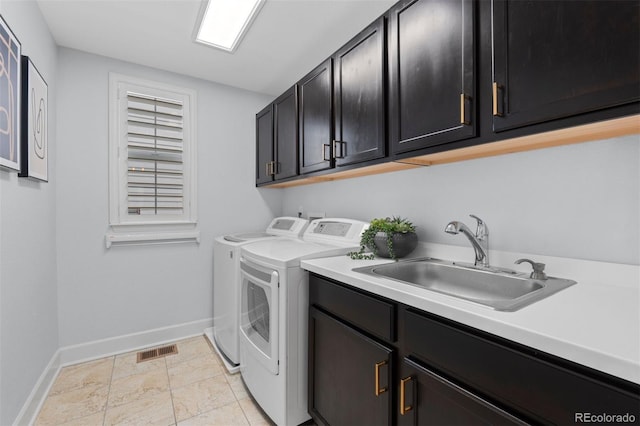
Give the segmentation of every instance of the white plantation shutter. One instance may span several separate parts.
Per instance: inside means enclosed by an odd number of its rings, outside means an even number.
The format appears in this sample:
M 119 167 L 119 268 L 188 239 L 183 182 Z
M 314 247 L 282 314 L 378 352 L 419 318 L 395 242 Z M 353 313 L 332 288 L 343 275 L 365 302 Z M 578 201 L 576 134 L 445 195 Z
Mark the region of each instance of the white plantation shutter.
M 107 248 L 114 244 L 155 244 L 165 242 L 178 242 L 199 241 L 199 233 L 197 229 L 195 121 L 196 92 L 190 90 L 111 73 L 110 85 L 109 190 L 109 230 L 106 236 Z
M 183 102 L 146 96 L 142 94 L 127 92 L 127 211 L 129 215 L 182 215 L 184 211 L 184 173 L 183 150 Z

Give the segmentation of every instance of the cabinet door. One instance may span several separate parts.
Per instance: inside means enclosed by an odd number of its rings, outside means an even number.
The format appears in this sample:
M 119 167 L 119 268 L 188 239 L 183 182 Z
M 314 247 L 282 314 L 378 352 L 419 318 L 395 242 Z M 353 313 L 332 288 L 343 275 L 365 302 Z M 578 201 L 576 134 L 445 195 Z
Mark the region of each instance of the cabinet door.
M 421 425 L 521 425 L 527 424 L 514 417 L 479 397 L 409 359 L 405 358 L 401 364 L 398 423 L 400 426 Z
M 390 140 L 392 153 L 401 153 L 475 136 L 476 118 L 476 100 L 474 82 L 474 2 L 470 0 L 404 0 L 389 11 L 389 54 Z
M 311 307 L 309 322 L 309 411 L 316 421 L 329 425 L 391 425 L 392 401 L 391 391 L 393 364 L 392 350 L 317 309 Z
M 380 158 L 386 156 L 384 80 L 385 76 L 385 45 L 384 18 L 380 18 L 339 50 L 334 57 L 334 68 L 335 136 L 336 140 L 334 152 L 337 167 Z
M 333 121 L 332 96 L 332 62 L 330 58 L 310 73 L 298 83 L 299 99 L 299 118 L 300 172 L 303 174 L 330 168 L 333 166 L 332 161 Z
M 274 157 L 273 144 L 273 116 L 272 105 L 270 104 L 256 115 L 256 185 L 268 183 L 273 181 L 273 175 L 271 174 L 270 165 Z
M 498 131 L 569 116 L 640 100 L 640 2 L 623 0 L 545 1 L 515 1 L 493 0 L 494 106 L 494 130 Z
M 274 142 L 275 180 L 296 176 L 298 173 L 298 147 L 297 134 L 298 130 L 297 113 L 297 91 L 295 85 L 275 100 L 273 104 L 274 128 Z

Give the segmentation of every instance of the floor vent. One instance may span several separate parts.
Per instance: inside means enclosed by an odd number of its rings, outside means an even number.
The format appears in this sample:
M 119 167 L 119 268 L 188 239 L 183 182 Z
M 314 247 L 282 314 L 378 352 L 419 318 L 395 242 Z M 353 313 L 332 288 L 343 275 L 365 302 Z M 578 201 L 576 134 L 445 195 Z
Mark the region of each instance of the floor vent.
M 162 357 L 169 355 L 178 354 L 177 345 L 173 344 L 173 345 L 152 349 L 140 352 L 137 353 L 137 361 L 138 363 Z

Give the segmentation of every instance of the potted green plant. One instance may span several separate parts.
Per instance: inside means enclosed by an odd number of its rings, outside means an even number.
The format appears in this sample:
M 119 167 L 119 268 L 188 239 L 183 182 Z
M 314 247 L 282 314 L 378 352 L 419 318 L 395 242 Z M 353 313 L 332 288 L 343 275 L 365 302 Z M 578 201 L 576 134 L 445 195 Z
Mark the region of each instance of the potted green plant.
M 414 225 L 406 219 L 395 217 L 389 218 L 378 218 L 371 220 L 369 228 L 362 233 L 361 240 L 361 247 L 359 252 L 352 252 L 348 254 L 354 259 L 373 259 L 376 255 L 388 258 L 397 259 L 405 256 L 409 254 L 416 248 L 418 240 Z M 372 254 L 364 254 L 367 248 L 371 250 Z

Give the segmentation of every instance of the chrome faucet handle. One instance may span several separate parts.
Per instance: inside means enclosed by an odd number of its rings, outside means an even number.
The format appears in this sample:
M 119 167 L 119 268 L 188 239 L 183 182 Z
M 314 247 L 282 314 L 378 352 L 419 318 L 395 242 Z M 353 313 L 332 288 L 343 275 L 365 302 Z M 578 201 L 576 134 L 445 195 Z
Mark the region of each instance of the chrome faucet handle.
M 484 221 L 480 218 L 475 215 L 471 214 L 469 216 L 477 221 L 476 236 L 479 240 L 482 240 L 489 236 L 489 231 L 488 227 Z
M 533 270 L 531 274 L 530 273 L 530 278 L 533 279 L 546 280 L 547 276 L 544 272 L 546 264 L 542 263 L 535 262 L 529 259 L 523 258 L 515 261 L 514 264 L 519 264 L 525 262 L 532 264 Z

